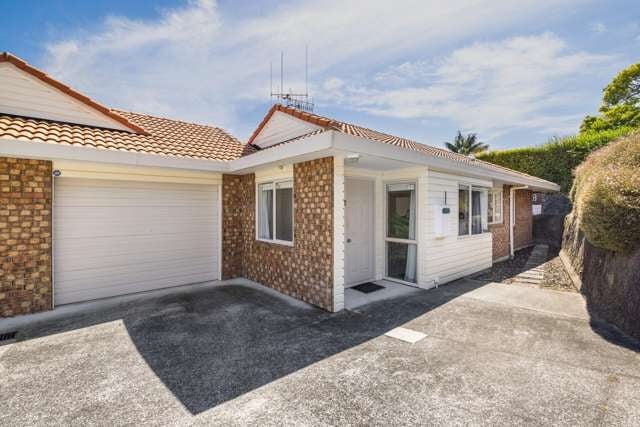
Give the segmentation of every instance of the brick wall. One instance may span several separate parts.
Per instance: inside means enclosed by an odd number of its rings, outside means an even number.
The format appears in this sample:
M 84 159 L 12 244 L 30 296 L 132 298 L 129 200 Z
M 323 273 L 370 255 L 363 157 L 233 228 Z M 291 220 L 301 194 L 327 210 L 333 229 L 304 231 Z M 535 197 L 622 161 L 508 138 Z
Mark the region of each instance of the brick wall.
M 525 190 L 516 190 L 515 195 L 516 212 L 515 219 L 514 238 L 516 250 L 532 244 L 533 240 L 532 229 L 533 231 L 533 219 L 531 203 L 531 191 Z M 510 255 L 509 239 L 510 205 L 510 186 L 503 186 L 503 223 L 488 226 L 493 235 L 493 259 L 495 260 Z
M 0 157 L 0 317 L 31 313 L 50 309 L 52 304 L 51 229 L 52 177 L 52 166 L 50 161 L 20 159 Z
M 514 237 L 515 249 L 523 248 L 532 244 L 533 240 L 532 229 L 533 231 L 533 219 L 531 201 L 531 191 L 527 190 L 517 190 L 515 193 L 515 218 Z
M 223 227 L 225 227 L 223 239 L 223 278 L 246 277 L 278 291 L 328 310 L 333 310 L 333 157 L 294 164 L 294 247 L 257 241 L 255 237 L 255 178 L 253 174 L 240 177 L 225 175 L 223 179 Z
M 226 279 L 242 277 L 243 273 L 243 260 L 244 238 L 245 233 L 244 226 L 244 216 L 246 211 L 249 210 L 249 203 L 248 198 L 254 199 L 254 195 L 250 194 L 253 181 L 254 183 L 253 174 L 244 176 L 230 175 L 223 175 L 222 194 L 223 209 L 222 224 L 222 279 Z
M 509 231 L 509 225 L 510 209 L 509 205 L 510 195 L 509 186 L 503 186 L 503 221 L 499 224 L 490 225 L 489 228 L 493 235 L 493 259 L 496 260 L 510 255 L 509 238 L 510 238 Z

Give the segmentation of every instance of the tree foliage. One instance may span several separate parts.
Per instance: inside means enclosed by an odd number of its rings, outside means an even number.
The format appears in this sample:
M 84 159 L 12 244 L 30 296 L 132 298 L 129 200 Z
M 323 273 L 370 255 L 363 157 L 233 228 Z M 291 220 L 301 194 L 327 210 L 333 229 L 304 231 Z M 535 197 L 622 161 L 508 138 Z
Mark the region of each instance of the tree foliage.
M 560 138 L 553 138 L 545 144 L 539 146 L 486 152 L 477 155 L 477 159 L 486 161 L 542 178 L 560 185 L 561 191 L 567 194 L 571 188 L 573 180 L 572 172 L 590 153 L 614 140 L 630 133 L 634 129 L 627 127 L 623 127 L 615 129 L 600 131 L 588 131 L 575 136 Z
M 453 142 L 445 142 L 445 146 L 451 151 L 457 153 L 465 155 L 475 154 L 486 150 L 490 147 L 486 144 L 477 140 L 477 134 L 471 133 L 464 136 L 459 130 Z
M 636 127 L 640 127 L 640 63 L 636 63 L 621 71 L 603 91 L 603 99 L 602 104 L 599 110 L 602 115 L 596 116 L 586 116 L 580 128 L 581 132 L 598 131 L 613 129 L 623 126 Z
M 575 182 L 571 192 L 575 212 L 586 237 L 593 245 L 616 252 L 631 253 L 640 247 L 640 172 L 640 133 L 636 133 L 620 139 L 594 152 L 577 168 Z

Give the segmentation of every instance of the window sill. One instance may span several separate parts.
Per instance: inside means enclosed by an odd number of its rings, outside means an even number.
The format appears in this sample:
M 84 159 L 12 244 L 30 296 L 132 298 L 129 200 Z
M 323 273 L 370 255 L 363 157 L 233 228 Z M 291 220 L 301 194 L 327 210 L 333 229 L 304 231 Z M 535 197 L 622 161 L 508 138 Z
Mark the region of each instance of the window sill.
M 458 240 L 462 240 L 477 239 L 483 237 L 488 237 L 486 236 L 491 235 L 493 234 L 489 231 L 486 231 L 479 234 L 476 234 L 457 236 Z
M 289 247 L 293 247 L 294 243 L 293 242 L 278 240 L 271 240 L 258 238 L 255 240 L 264 243 L 282 246 Z

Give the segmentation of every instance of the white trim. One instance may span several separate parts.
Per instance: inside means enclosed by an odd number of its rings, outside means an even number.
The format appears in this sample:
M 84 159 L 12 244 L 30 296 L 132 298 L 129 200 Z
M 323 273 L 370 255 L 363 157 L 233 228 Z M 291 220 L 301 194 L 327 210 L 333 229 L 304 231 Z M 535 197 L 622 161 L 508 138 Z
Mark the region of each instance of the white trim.
M 135 181 L 176 183 L 213 185 L 222 183 L 222 174 L 215 172 L 178 169 L 143 166 L 132 166 L 119 164 L 66 160 L 53 160 L 53 169 L 61 172 L 60 176 L 68 178 L 80 178 L 114 180 Z
M 499 195 L 500 201 L 500 210 L 499 208 L 500 216 L 500 221 L 491 221 L 487 220 L 488 225 L 492 225 L 501 224 L 504 222 L 504 215 L 503 208 L 504 210 L 503 189 L 501 188 L 490 188 L 488 194 L 488 198 L 492 198 L 495 194 Z M 494 205 L 494 219 L 496 210 L 495 206 L 495 200 L 491 200 Z
M 55 264 L 54 260 L 55 254 L 55 245 L 56 241 L 55 234 L 55 211 L 54 207 L 55 199 L 55 183 L 56 177 L 52 175 L 51 178 L 51 199 L 50 204 L 51 220 L 50 224 L 51 236 L 51 247 L 50 260 L 51 264 L 50 268 L 51 272 L 51 292 L 52 310 L 55 309 Z
M 384 225 L 383 234 L 384 240 L 384 279 L 419 287 L 420 276 L 419 278 L 420 231 L 419 221 L 420 217 L 420 204 L 419 189 L 418 185 L 419 177 L 414 178 L 383 181 L 384 213 L 383 212 Z M 415 239 L 407 239 L 388 237 L 388 186 L 394 184 L 410 184 L 414 185 L 415 205 Z M 388 250 L 387 243 L 398 243 L 416 246 L 416 282 L 408 282 L 395 278 L 388 277 Z
M 218 189 L 218 252 L 217 256 L 218 262 L 218 280 L 222 280 L 222 275 L 223 255 L 222 251 L 223 245 L 223 200 L 222 193 L 223 191 L 222 186 L 222 182 L 217 185 Z
M 345 196 L 345 179 L 344 156 L 335 156 L 333 159 L 334 164 L 333 183 L 333 311 L 336 312 L 344 309 L 345 303 L 344 283 L 345 279 L 344 259 L 345 255 L 345 208 L 344 204 Z
M 474 190 L 482 192 L 484 190 L 487 194 L 487 204 L 488 202 L 488 196 L 490 192 L 490 188 L 474 185 L 466 181 L 458 181 L 458 223 L 457 221 L 458 234 L 457 235 L 458 239 L 465 239 L 470 237 L 484 234 L 491 233 L 489 229 L 485 230 L 482 225 L 482 205 L 481 208 L 481 233 L 473 233 L 473 216 L 472 209 L 473 211 L 472 194 Z M 469 225 L 469 229 L 467 234 L 460 234 L 460 228 L 459 230 L 460 223 L 459 216 L 460 204 L 460 200 L 459 192 L 462 186 L 468 187 L 468 203 Z M 489 224 L 488 221 L 488 209 L 487 212 L 487 228 Z
M 510 236 L 509 240 L 510 246 L 510 257 L 513 259 L 515 250 L 514 249 L 514 242 L 515 212 L 515 190 L 528 189 L 528 186 L 523 186 L 519 187 L 510 187 L 510 221 L 509 230 Z
M 31 141 L 4 137 L 0 137 L 0 156 L 17 157 L 48 160 L 73 160 L 140 166 L 165 167 L 206 171 L 225 172 L 229 171 L 229 162 L 199 159 L 191 159 L 165 155 L 129 152 L 88 147 L 66 146 L 65 145 Z
M 516 173 L 493 171 L 480 165 L 476 166 L 430 155 L 364 138 L 347 135 L 336 131 L 330 130 L 295 141 L 272 147 L 229 162 L 199 159 L 190 159 L 156 154 L 128 152 L 87 147 L 69 146 L 4 137 L 0 137 L 0 155 L 41 159 L 63 159 L 127 164 L 141 166 L 156 166 L 186 169 L 215 171 L 224 173 L 243 174 L 254 172 L 256 168 L 264 167 L 286 161 L 295 163 L 338 154 L 337 150 L 341 151 L 341 155 L 349 153 L 366 153 L 374 156 L 406 162 L 410 164 L 426 166 L 435 171 L 441 171 L 529 186 L 533 190 L 559 191 L 560 187 L 556 184 L 539 179 L 526 177 Z
M 255 240 L 263 242 L 293 247 L 295 238 L 295 183 L 293 177 L 289 178 L 270 179 L 259 181 L 256 180 L 255 187 Z M 276 238 L 277 228 L 277 213 L 276 209 L 277 205 L 276 200 L 276 184 L 284 182 L 289 182 L 290 180 L 292 187 L 292 241 L 281 240 Z M 265 184 L 272 184 L 273 186 L 273 235 L 273 239 L 268 239 L 259 237 L 259 186 Z
M 366 153 L 370 155 L 404 161 L 410 163 L 428 166 L 435 171 L 444 171 L 450 173 L 454 172 L 460 174 L 505 181 L 510 183 L 525 184 L 538 188 L 554 191 L 559 191 L 560 187 L 556 184 L 539 179 L 526 177 L 516 173 L 495 171 L 481 166 L 481 162 L 476 166 L 426 154 L 422 154 L 415 151 L 383 143 L 372 141 L 365 138 L 348 135 L 334 131 L 336 134 L 333 139 L 333 147 L 347 152 Z

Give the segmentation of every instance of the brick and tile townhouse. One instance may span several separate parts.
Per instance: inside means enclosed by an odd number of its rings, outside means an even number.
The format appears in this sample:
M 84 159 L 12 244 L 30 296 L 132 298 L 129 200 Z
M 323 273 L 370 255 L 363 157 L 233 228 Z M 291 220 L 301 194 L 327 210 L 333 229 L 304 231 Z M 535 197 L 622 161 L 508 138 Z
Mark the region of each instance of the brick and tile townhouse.
M 345 288 L 364 282 L 385 279 L 427 289 L 487 268 L 531 243 L 531 192 L 558 191 L 554 183 L 420 143 L 282 105 L 273 105 L 246 144 L 219 128 L 112 109 L 98 103 L 8 53 L 0 54 L 0 317 L 49 310 L 60 305 L 180 285 L 237 278 L 249 279 L 332 312 L 343 309 Z

